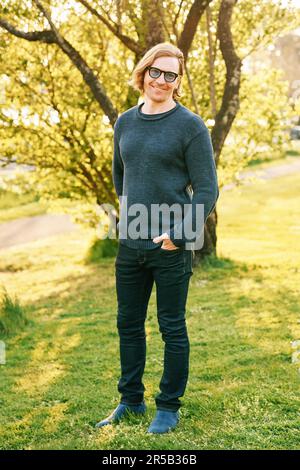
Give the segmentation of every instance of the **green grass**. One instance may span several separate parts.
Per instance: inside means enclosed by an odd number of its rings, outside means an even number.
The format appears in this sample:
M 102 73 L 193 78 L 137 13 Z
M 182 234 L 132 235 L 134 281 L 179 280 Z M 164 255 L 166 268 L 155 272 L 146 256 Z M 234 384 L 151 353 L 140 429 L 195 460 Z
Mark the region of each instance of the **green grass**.
M 33 194 L 29 193 L 25 194 L 18 194 L 10 191 L 6 191 L 0 188 L 0 223 L 8 222 L 15 219 L 23 217 L 27 217 L 44 214 L 47 210 L 47 204 L 40 202 L 38 198 Z
M 0 292 L 0 333 L 3 337 L 10 334 L 16 333 L 24 328 L 28 323 L 28 321 L 21 306 L 17 297 L 13 299 L 10 297 L 5 288 L 4 287 L 2 294 Z
M 87 265 L 84 261 L 90 240 L 90 232 L 81 232 L 45 239 L 22 248 L 15 247 L 0 253 L 0 281 L 11 295 L 17 294 L 32 323 L 19 333 L 6 338 L 6 364 L 0 367 L 0 448 L 7 449 L 300 449 L 299 364 L 292 362 L 291 342 L 300 339 L 299 278 L 300 254 L 299 230 L 300 200 L 300 175 L 295 174 L 221 192 L 219 204 L 218 258 L 210 257 L 203 266 L 195 269 L 192 277 L 187 305 L 187 323 L 191 347 L 189 380 L 182 407 L 180 424 L 172 433 L 160 436 L 147 435 L 146 431 L 155 412 L 154 396 L 157 392 L 162 370 L 163 347 L 156 316 L 156 297 L 154 288 L 149 305 L 147 323 L 147 361 L 144 379 L 148 412 L 141 420 L 132 417 L 116 426 L 95 430 L 93 424 L 109 414 L 118 403 L 117 381 L 119 376 L 118 338 L 116 327 L 116 297 L 113 259 L 104 257 L 100 264 Z

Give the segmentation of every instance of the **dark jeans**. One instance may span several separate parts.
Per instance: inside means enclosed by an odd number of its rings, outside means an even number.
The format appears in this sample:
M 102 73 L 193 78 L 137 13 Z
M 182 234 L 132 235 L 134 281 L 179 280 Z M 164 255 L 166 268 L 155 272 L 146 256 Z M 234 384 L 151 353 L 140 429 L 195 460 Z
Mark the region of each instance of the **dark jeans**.
M 165 344 L 163 373 L 160 383 L 160 393 L 156 395 L 155 400 L 157 409 L 176 411 L 180 408 L 181 404 L 179 397 L 183 396 L 187 384 L 189 369 L 189 342 L 185 319 L 185 310 L 190 278 L 193 274 L 192 262 L 193 258 L 193 252 L 182 247 L 174 250 L 162 249 L 160 243 L 156 249 L 149 250 L 129 248 L 120 242 L 115 264 L 116 284 L 118 306 L 117 325 L 120 342 L 121 375 L 118 385 L 118 390 L 121 395 L 121 403 L 134 404 L 143 402 L 145 388 L 142 381 L 146 359 L 146 344 L 145 323 L 148 304 L 154 281 L 156 285 L 157 303 L 157 313 L 160 331 Z

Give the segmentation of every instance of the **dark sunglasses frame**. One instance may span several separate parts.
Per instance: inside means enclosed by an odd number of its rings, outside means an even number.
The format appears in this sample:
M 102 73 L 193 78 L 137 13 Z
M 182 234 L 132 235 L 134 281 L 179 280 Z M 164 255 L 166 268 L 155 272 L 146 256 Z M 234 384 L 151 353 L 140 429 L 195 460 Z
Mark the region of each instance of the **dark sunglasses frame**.
M 160 77 L 163 72 L 164 74 L 164 79 L 167 83 L 171 83 L 175 81 L 176 79 L 180 74 L 174 73 L 176 72 L 167 71 L 163 71 L 156 67 L 151 66 L 147 66 L 146 69 L 147 70 L 149 70 L 149 73 L 150 77 L 156 79 Z M 152 68 L 158 71 L 159 71 L 159 75 L 156 77 L 152 77 L 150 72 Z M 166 74 L 168 74 L 170 73 L 176 76 L 175 77 L 174 80 L 166 80 Z

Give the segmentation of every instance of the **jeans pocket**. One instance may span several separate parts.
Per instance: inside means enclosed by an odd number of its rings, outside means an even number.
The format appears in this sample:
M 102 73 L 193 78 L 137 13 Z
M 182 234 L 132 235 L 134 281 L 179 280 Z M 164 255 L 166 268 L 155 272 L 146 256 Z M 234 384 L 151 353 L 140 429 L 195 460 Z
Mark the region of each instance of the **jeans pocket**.
M 166 249 L 161 247 L 163 246 L 160 246 L 160 251 L 169 253 L 180 252 L 184 251 L 184 247 L 178 247 L 175 249 Z

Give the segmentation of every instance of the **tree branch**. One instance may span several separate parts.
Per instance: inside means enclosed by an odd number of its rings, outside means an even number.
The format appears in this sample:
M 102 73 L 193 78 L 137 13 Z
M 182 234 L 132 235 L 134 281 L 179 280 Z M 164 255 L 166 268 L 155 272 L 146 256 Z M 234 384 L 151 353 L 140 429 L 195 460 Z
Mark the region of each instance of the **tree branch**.
M 120 32 L 120 25 L 115 24 L 114 22 L 114 26 L 102 15 L 85 0 L 78 0 L 86 9 L 96 17 L 104 24 L 105 24 L 108 29 L 129 49 L 136 54 L 141 54 L 141 49 L 139 45 L 134 40 Z
M 217 164 L 224 143 L 239 109 L 239 92 L 241 76 L 241 69 L 242 63 L 235 51 L 231 30 L 231 19 L 234 7 L 238 0 L 222 0 L 219 12 L 217 35 L 220 43 L 220 47 L 226 67 L 226 79 L 221 107 L 216 116 L 214 126 L 212 132 L 212 141 L 215 153 L 216 163 Z
M 4 19 L 0 17 L 0 27 L 1 27 L 6 30 L 13 35 L 20 38 L 24 39 L 28 41 L 39 41 L 50 44 L 57 43 L 56 38 L 52 30 L 37 31 L 29 32 L 25 32 L 18 30 Z
M 2 27 L 12 34 L 23 39 L 31 41 L 38 41 L 49 43 L 56 43 L 60 48 L 69 58 L 81 74 L 85 82 L 88 86 L 102 109 L 105 115 L 107 115 L 112 126 L 113 126 L 118 116 L 117 111 L 108 97 L 104 88 L 92 70 L 80 54 L 59 32 L 53 23 L 49 14 L 39 0 L 33 0 L 37 7 L 43 14 L 49 23 L 52 31 L 48 31 L 25 33 L 17 30 L 11 25 L 3 19 L 0 19 L 0 26 Z
M 202 16 L 208 4 L 212 2 L 212 0 L 195 0 L 190 9 L 188 14 L 181 34 L 177 45 L 182 51 L 184 55 L 185 61 L 187 61 L 189 49 L 190 49 L 192 42 L 196 33 L 197 27 Z

